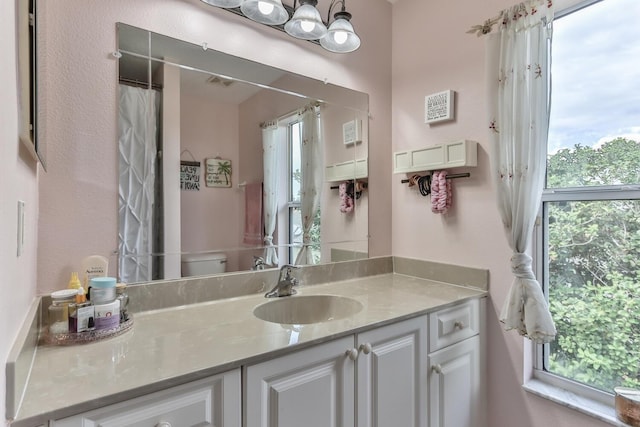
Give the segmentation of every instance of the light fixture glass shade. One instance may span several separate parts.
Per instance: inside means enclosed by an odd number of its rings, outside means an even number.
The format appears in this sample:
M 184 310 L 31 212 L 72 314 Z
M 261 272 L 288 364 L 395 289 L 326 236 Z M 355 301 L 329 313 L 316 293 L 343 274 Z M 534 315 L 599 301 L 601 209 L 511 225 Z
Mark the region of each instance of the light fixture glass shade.
M 349 20 L 352 16 L 347 12 L 339 12 L 335 14 L 335 19 L 331 25 L 330 25 L 326 36 L 320 39 L 321 46 L 327 50 L 337 53 L 345 53 L 352 52 L 359 48 L 361 42 L 359 37 L 355 32 Z
M 244 0 L 240 6 L 242 13 L 247 17 L 259 23 L 270 25 L 277 25 L 284 24 L 289 19 L 289 14 L 283 6 L 281 0 Z
M 327 34 L 327 29 L 323 22 L 317 9 L 312 4 L 301 4 L 296 10 L 292 18 L 285 25 L 285 31 L 290 35 L 297 38 L 307 40 L 315 40 L 320 39 Z
M 235 8 L 240 6 L 243 1 L 244 0 L 200 0 L 203 1 L 203 2 L 213 6 L 224 8 Z

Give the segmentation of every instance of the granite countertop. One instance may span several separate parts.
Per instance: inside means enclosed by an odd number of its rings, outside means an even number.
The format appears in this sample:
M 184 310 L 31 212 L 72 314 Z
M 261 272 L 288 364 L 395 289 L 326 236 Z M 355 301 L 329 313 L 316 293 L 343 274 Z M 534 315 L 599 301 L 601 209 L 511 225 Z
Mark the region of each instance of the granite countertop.
M 253 308 L 268 301 L 262 294 L 257 294 L 152 311 L 137 313 L 131 330 L 119 336 L 94 343 L 70 346 L 38 346 L 20 410 L 14 422 L 16 426 L 36 424 L 86 411 L 263 360 L 291 351 L 396 321 L 427 313 L 465 300 L 486 296 L 486 290 L 454 285 L 393 273 L 311 286 L 298 286 L 298 295 L 330 294 L 350 297 L 362 303 L 364 308 L 352 317 L 296 327 L 263 321 L 253 315 Z

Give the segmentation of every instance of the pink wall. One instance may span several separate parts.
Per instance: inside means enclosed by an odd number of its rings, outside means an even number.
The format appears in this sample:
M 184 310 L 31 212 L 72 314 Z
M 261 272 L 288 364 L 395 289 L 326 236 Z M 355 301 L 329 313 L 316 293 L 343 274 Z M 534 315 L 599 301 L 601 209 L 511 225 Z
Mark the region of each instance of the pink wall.
M 3 58 L 3 64 L 0 68 L 0 81 L 4 82 L 3 88 L 0 92 L 0 243 L 0 270 L 2 277 L 0 288 L 0 362 L 3 367 L 18 331 L 25 319 L 26 312 L 36 294 L 37 225 L 38 217 L 38 166 L 29 153 L 18 141 L 18 119 L 16 67 L 15 2 L 11 1 L 0 2 L 0 54 Z M 20 257 L 16 257 L 17 225 L 17 200 L 25 201 L 25 240 L 24 252 Z M 4 368 L 0 377 L 0 415 L 4 420 L 5 408 L 6 379 Z
M 201 182 L 200 191 L 181 191 L 181 245 L 183 253 L 223 248 L 241 248 L 241 228 L 244 224 L 241 220 L 244 207 L 244 193 L 236 187 L 239 182 L 237 168 L 240 164 L 238 155 L 239 135 L 239 108 L 235 105 L 223 104 L 212 101 L 210 96 L 182 92 L 181 101 L 181 151 L 187 149 L 201 164 Z M 205 179 L 205 158 L 213 158 L 217 156 L 231 161 L 232 167 L 231 188 L 206 187 Z M 236 271 L 238 262 L 232 253 L 227 253 L 227 271 Z M 185 153 L 181 156 L 181 160 L 191 160 L 191 156 Z
M 446 216 L 431 214 L 427 200 L 400 182 L 404 175 L 392 175 L 392 200 L 393 254 L 490 269 L 490 298 L 488 306 L 488 373 L 489 427 L 539 427 L 600 426 L 604 424 L 579 413 L 526 393 L 521 386 L 524 375 L 530 371 L 523 367 L 524 353 L 531 350 L 515 332 L 504 333 L 499 324 L 498 316 L 512 279 L 509 264 L 510 253 L 495 204 L 495 194 L 491 183 L 487 120 L 485 114 L 484 40 L 465 33 L 472 25 L 479 24 L 512 4 L 512 0 L 441 2 L 418 0 L 398 0 L 393 7 L 393 38 L 392 118 L 393 152 L 461 139 L 479 141 L 478 167 L 466 169 L 472 177 L 454 181 L 454 209 Z M 424 96 L 447 89 L 456 90 L 456 121 L 431 126 L 424 124 Z
M 111 55 L 116 48 L 115 22 L 122 22 L 198 44 L 207 43 L 210 48 L 253 60 L 371 94 L 370 107 L 372 115 L 370 145 L 375 148 L 370 155 L 372 167 L 378 173 L 369 180 L 376 193 L 370 192 L 371 213 L 370 224 L 372 232 L 370 251 L 373 256 L 391 254 L 391 213 L 388 208 L 391 195 L 390 179 L 391 101 L 391 5 L 385 0 L 349 3 L 349 11 L 354 14 L 353 22 L 364 42 L 357 52 L 347 55 L 332 54 L 315 45 L 293 39 L 286 35 L 206 5 L 198 0 L 132 1 L 120 0 L 49 0 L 40 4 L 40 27 L 46 44 L 39 58 L 43 96 L 41 124 L 49 145 L 49 170 L 40 182 L 41 217 L 39 231 L 38 292 L 45 293 L 64 285 L 83 257 L 90 254 L 111 256 L 111 275 L 115 273 L 115 257 L 110 255 L 116 247 L 117 223 L 115 212 L 117 208 L 116 142 L 116 87 L 117 63 Z

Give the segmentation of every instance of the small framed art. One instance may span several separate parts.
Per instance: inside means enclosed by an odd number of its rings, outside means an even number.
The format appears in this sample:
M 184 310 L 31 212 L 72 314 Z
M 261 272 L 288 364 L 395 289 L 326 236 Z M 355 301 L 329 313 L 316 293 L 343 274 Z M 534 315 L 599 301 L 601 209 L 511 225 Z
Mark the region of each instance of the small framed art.
M 448 90 L 425 96 L 425 123 L 430 124 L 454 119 L 454 112 L 455 92 L 452 90 Z
M 205 160 L 206 165 L 205 178 L 207 188 L 208 187 L 231 187 L 232 167 L 231 159 L 229 160 L 218 158 L 209 158 Z
M 353 120 L 343 124 L 343 141 L 344 145 L 356 144 L 362 142 L 362 135 L 361 137 L 362 129 L 362 121 L 358 119 Z

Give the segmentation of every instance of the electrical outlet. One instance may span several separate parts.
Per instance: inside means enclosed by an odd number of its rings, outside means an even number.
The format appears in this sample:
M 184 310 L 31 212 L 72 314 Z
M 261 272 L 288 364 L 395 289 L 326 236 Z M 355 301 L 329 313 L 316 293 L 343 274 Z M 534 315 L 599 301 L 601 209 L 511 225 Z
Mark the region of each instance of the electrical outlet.
M 24 245 L 25 229 L 25 223 L 24 219 L 25 215 L 25 202 L 18 200 L 18 207 L 17 212 L 18 216 L 17 221 L 17 255 L 19 258 L 22 254 Z

